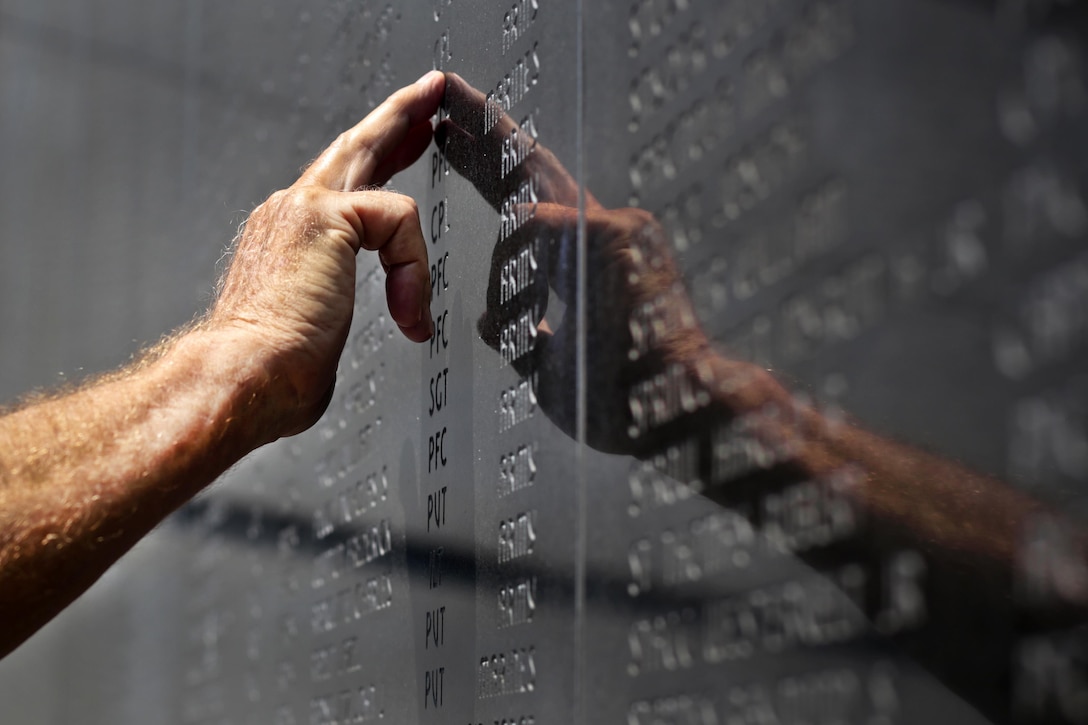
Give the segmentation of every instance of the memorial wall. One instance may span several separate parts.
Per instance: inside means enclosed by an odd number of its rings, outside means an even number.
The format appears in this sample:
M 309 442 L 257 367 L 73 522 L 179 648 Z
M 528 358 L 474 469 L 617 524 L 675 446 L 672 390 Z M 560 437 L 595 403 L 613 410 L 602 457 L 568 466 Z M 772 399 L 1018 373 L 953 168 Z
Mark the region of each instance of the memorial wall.
M 6 400 L 116 365 L 208 305 L 222 256 L 246 211 L 286 184 L 341 130 L 431 67 L 448 73 L 433 146 L 390 186 L 417 199 L 430 261 L 435 337 L 419 346 L 401 338 L 384 305 L 384 274 L 374 255 L 360 255 L 355 316 L 329 411 L 312 430 L 255 452 L 143 542 L 77 605 L 0 665 L 0 723 L 363 724 L 888 725 L 895 723 L 1088 723 L 1088 497 L 1088 75 L 1084 61 L 1088 10 L 1073 0 L 472 0 L 156 3 L 0 0 L 0 394 Z

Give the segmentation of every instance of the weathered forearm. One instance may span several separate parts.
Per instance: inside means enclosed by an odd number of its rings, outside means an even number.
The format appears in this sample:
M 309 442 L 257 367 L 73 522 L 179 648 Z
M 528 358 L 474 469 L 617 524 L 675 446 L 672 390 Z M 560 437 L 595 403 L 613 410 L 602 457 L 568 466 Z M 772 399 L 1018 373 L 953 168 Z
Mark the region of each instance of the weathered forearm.
M 174 509 L 193 496 L 263 440 L 259 394 L 264 383 L 258 360 L 247 357 L 222 336 L 198 330 L 176 339 L 162 355 L 66 396 L 28 407 L 0 419 L 0 623 L 0 656 L 7 654 L 97 580 L 107 568 Z

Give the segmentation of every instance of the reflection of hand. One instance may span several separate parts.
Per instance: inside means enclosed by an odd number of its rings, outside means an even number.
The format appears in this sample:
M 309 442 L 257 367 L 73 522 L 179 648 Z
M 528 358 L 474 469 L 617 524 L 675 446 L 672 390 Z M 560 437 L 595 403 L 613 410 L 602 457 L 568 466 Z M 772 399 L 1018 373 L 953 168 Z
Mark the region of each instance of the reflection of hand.
M 584 337 L 587 443 L 601 450 L 646 455 L 670 437 L 669 425 L 647 425 L 653 414 L 639 398 L 637 390 L 664 375 L 692 395 L 689 413 L 707 404 L 711 377 L 720 380 L 725 366 L 760 374 L 749 366 L 716 358 L 697 322 L 665 231 L 654 217 L 642 209 L 606 209 L 587 191 L 584 197 L 585 281 L 582 293 L 578 289 L 579 188 L 558 159 L 508 116 L 502 115 L 488 128 L 486 98 L 454 74 L 448 74 L 446 101 L 450 116 L 436 132 L 450 162 L 516 230 L 500 239 L 493 254 L 486 310 L 479 326 L 481 337 L 525 375 L 535 374 L 541 408 L 566 432 L 575 434 L 579 319 L 584 325 Z M 506 342 L 524 330 L 518 324 L 528 314 L 532 318 L 533 349 L 523 357 Z M 560 321 L 545 317 L 550 288 L 567 307 Z M 526 265 L 531 269 L 531 282 L 524 281 Z
M 505 199 L 523 183 L 532 179 L 538 201 L 577 208 L 579 198 L 579 186 L 550 150 L 536 142 L 534 128 L 522 128 L 509 116 L 501 113 L 492 105 L 490 109 L 484 95 L 455 73 L 447 73 L 445 104 L 449 115 L 436 131 L 436 139 L 457 171 L 471 182 L 484 199 L 499 211 Z M 587 193 L 587 203 L 596 204 L 595 200 Z M 498 117 L 489 123 L 489 115 L 497 113 Z
M 632 410 L 631 390 L 675 364 L 691 379 L 688 365 L 705 352 L 708 343 L 696 322 L 661 227 L 651 215 L 639 209 L 606 210 L 598 205 L 585 209 L 586 281 L 581 297 L 577 293 L 575 250 L 578 209 L 551 203 L 539 203 L 524 232 L 495 247 L 486 310 L 479 327 L 485 342 L 501 352 L 501 334 L 527 306 L 532 306 L 538 335 L 533 350 L 517 364 L 524 375 L 535 371 L 541 407 L 565 430 L 573 434 L 573 410 L 565 404 L 576 384 L 579 323 L 584 324 L 585 388 L 587 392 L 586 427 L 587 443 L 600 450 L 638 454 L 648 449 L 637 408 Z M 529 299 L 503 302 L 504 266 L 528 240 L 537 243 L 541 277 Z M 549 285 L 566 308 L 554 329 L 545 317 Z
M 429 117 L 436 111 L 443 91 L 442 74 L 431 73 L 393 95 L 355 127 L 342 134 L 290 188 L 274 194 L 253 212 L 238 243 L 218 300 L 205 326 L 210 330 L 226 331 L 234 344 L 240 344 L 268 375 L 263 437 L 274 438 L 303 430 L 319 418 L 330 398 L 337 363 L 351 322 L 355 286 L 356 254 L 360 248 L 377 251 L 387 273 L 386 292 L 391 315 L 408 339 L 424 342 L 431 334 L 427 254 L 414 201 L 392 192 L 358 189 L 383 183 L 418 158 L 433 137 Z

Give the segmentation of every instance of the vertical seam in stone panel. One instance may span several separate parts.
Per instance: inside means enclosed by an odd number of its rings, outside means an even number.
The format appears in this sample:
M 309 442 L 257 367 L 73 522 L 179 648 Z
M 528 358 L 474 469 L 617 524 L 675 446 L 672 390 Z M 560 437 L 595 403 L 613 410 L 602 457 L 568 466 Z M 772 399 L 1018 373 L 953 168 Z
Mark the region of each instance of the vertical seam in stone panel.
M 585 76 L 584 9 L 582 0 L 575 0 L 576 78 L 575 135 L 576 176 L 578 185 L 578 198 L 576 276 L 577 339 L 576 350 L 576 433 L 575 449 L 577 476 L 575 594 L 573 706 L 572 721 L 578 725 L 585 723 L 585 636 L 586 564 L 586 518 L 587 510 L 585 458 L 587 389 L 586 382 L 586 302 L 587 262 L 585 204 L 586 195 L 585 152 Z

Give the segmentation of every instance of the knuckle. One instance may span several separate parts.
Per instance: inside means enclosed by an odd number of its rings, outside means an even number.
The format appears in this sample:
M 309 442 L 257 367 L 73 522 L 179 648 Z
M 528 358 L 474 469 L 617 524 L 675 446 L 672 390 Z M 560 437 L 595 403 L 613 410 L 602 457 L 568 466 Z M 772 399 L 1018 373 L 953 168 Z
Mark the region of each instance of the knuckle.
M 418 218 L 418 205 L 416 201 L 413 197 L 399 192 L 389 191 L 383 191 L 379 193 L 386 194 L 390 209 L 397 218 L 398 222 L 402 223 L 406 221 L 411 221 Z
M 354 156 L 371 157 L 375 154 L 370 139 L 358 126 L 344 131 L 340 134 L 329 148 L 333 155 L 346 159 Z
M 250 218 L 250 222 L 279 228 L 302 227 L 309 229 L 316 228 L 322 216 L 321 210 L 322 190 L 311 186 L 302 186 L 278 190 L 269 196 L 267 200 L 255 209 Z
M 312 185 L 305 185 L 301 186 L 293 187 L 285 191 L 287 197 L 293 205 L 312 206 L 326 193 L 320 187 Z
M 285 190 L 280 205 L 292 213 L 302 216 L 310 217 L 315 215 L 323 194 L 319 188 L 312 186 L 303 186 Z
M 355 126 L 343 129 L 331 142 L 322 153 L 319 159 L 332 155 L 334 156 L 342 152 L 346 149 L 351 149 L 358 137 L 358 130 Z
M 403 215 L 407 218 L 414 219 L 418 219 L 419 215 L 419 210 L 417 201 L 413 197 L 405 195 L 400 195 L 402 199 L 403 211 Z

